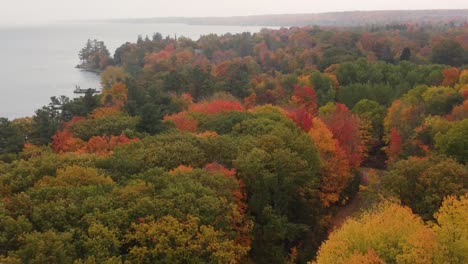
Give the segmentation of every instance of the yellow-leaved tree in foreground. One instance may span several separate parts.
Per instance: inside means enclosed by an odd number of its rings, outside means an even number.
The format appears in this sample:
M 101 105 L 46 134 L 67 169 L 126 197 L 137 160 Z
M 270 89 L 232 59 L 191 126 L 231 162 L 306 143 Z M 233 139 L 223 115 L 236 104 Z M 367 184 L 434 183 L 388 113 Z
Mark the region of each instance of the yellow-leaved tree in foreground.
M 316 264 L 343 263 L 366 263 L 370 264 L 385 263 L 468 263 L 468 195 L 458 199 L 454 197 L 447 197 L 439 210 L 435 215 L 436 223 L 425 224 L 417 215 L 413 214 L 409 208 L 387 201 L 382 203 L 370 211 L 365 213 L 359 218 L 347 220 L 342 227 L 331 234 L 328 240 L 323 243 L 318 253 L 316 262 L 311 262 Z

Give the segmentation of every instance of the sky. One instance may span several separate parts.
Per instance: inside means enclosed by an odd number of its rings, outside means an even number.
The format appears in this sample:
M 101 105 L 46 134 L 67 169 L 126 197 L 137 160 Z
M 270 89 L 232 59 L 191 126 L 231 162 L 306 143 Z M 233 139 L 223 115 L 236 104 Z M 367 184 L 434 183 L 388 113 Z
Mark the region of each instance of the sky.
M 365 0 L 234 0 L 228 1 L 214 0 L 83 0 L 0 0 L 0 24 L 15 24 L 69 20 L 105 19 L 112 18 L 137 18 L 178 16 L 193 17 L 216 16 L 235 16 L 269 14 L 317 13 L 323 12 L 369 10 L 403 10 L 426 9 L 468 9 L 468 0 L 462 0 Z

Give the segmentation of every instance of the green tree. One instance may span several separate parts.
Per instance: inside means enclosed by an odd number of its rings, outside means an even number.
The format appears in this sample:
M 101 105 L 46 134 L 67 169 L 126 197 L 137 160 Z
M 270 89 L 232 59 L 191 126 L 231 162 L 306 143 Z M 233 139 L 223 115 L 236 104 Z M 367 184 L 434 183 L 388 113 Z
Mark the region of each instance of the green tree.
M 119 239 L 119 231 L 111 229 L 99 223 L 92 223 L 88 228 L 86 234 L 82 238 L 84 250 L 86 251 L 85 255 L 91 257 L 98 263 L 103 263 L 107 260 L 113 257 L 120 255 L 120 250 L 121 242 Z
M 468 133 L 467 135 L 468 127 L 468 118 L 455 124 L 445 133 L 438 133 L 435 137 L 436 149 L 445 154 L 454 157 L 458 161 L 462 163 L 466 164 L 468 160 Z
M 457 42 L 451 39 L 445 39 L 436 44 L 433 48 L 431 58 L 434 63 L 450 65 L 455 66 L 459 66 L 467 62 L 467 59 L 465 54 L 466 52 L 461 45 Z
M 335 100 L 335 90 L 333 86 L 333 81 L 327 76 L 318 72 L 315 72 L 311 74 L 310 80 L 315 92 L 317 96 L 317 102 L 319 106 L 325 105 L 327 103 Z
M 411 49 L 407 47 L 405 47 L 402 52 L 400 56 L 400 61 L 406 61 L 410 60 L 411 56 Z
M 378 140 L 382 139 L 383 133 L 383 121 L 385 117 L 386 111 L 385 107 L 374 101 L 366 99 L 360 101 L 353 107 L 352 112 L 358 114 L 361 119 L 364 120 L 370 121 L 372 128 L 371 132 L 374 138 Z
M 72 233 L 68 232 L 61 233 L 52 231 L 40 232 L 36 232 L 28 233 L 20 237 L 20 248 L 11 254 L 14 256 L 21 259 L 23 263 L 39 264 L 40 263 L 72 263 L 75 258 L 76 258 L 77 254 L 73 241 L 73 237 Z
M 78 121 L 72 124 L 70 128 L 74 136 L 86 141 L 95 136 L 110 135 L 117 136 L 122 134 L 126 130 L 135 131 L 137 125 L 139 121 L 139 117 L 133 117 L 121 112 L 118 112 L 107 115 L 90 118 Z
M 426 104 L 428 114 L 435 115 L 446 115 L 452 111 L 453 107 L 463 102 L 463 98 L 461 94 L 452 88 L 446 87 L 432 87 L 423 92 L 422 96 Z
M 246 255 L 247 249 L 231 240 L 227 239 L 222 231 L 216 230 L 211 226 L 201 225 L 198 218 L 188 215 L 186 221 L 180 221 L 171 216 L 166 216 L 154 221 L 146 223 L 132 224 L 131 230 L 126 236 L 126 240 L 132 244 L 129 253 L 129 260 L 140 263 L 222 263 L 239 262 Z
M 15 126 L 12 122 L 5 118 L 0 118 L 0 154 L 11 153 L 15 153 L 19 152 L 22 148 L 25 142 L 25 135 L 21 132 L 19 128 Z
M 445 196 L 450 195 L 459 195 L 465 193 L 467 188 L 467 181 L 468 173 L 466 167 L 449 158 L 437 157 L 432 157 L 428 158 L 412 158 L 395 163 L 383 177 L 382 182 L 384 189 L 389 191 L 400 199 L 404 205 L 411 207 L 415 213 L 419 214 L 424 219 L 432 219 L 434 214 L 440 206 Z

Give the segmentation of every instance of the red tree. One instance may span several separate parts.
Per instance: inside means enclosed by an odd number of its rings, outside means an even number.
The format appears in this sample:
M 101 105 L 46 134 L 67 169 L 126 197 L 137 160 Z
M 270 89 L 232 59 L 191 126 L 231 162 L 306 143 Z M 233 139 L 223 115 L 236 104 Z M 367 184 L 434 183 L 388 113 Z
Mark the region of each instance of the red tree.
M 215 114 L 223 112 L 234 111 L 242 112 L 246 110 L 245 109 L 239 102 L 226 100 L 217 99 L 212 101 L 193 104 L 189 107 L 189 111 L 192 112 L 202 113 L 209 114 Z
M 398 132 L 394 127 L 391 131 L 390 138 L 390 144 L 387 150 L 387 154 L 389 161 L 395 160 L 398 157 L 402 150 L 402 141 L 400 136 Z
M 170 115 L 166 115 L 163 120 L 168 120 L 173 122 L 176 128 L 183 131 L 196 132 L 198 125 L 198 121 L 190 116 L 189 116 L 187 112 L 180 112 L 175 114 L 168 116 Z
M 362 160 L 363 152 L 364 149 L 361 140 L 361 133 L 359 129 L 360 121 L 358 117 L 350 112 L 348 108 L 344 104 L 336 103 L 334 111 L 322 117 L 325 122 L 332 133 L 334 138 L 337 140 L 348 158 L 349 162 L 352 167 L 359 167 Z
M 449 68 L 442 70 L 442 73 L 444 77 L 444 79 L 442 83 L 442 85 L 447 86 L 451 86 L 455 85 L 456 82 L 457 84 L 460 74 L 460 70 L 454 67 L 450 67 L 452 68 Z
M 312 115 L 316 115 L 317 105 L 317 98 L 313 88 L 312 87 L 302 86 L 296 86 L 294 89 L 291 99 L 292 99 L 294 103 L 301 107 L 302 107 Z
M 290 111 L 288 114 L 288 117 L 295 122 L 297 126 L 301 128 L 305 131 L 307 132 L 311 129 L 313 116 L 305 109 L 307 108 L 301 108 Z

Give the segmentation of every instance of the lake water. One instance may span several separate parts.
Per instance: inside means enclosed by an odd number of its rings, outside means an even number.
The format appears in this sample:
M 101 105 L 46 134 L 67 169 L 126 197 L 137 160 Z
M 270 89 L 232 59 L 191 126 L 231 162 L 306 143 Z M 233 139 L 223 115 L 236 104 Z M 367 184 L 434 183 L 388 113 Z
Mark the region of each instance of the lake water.
M 51 96 L 65 95 L 73 98 L 73 90 L 76 85 L 83 87 L 99 87 L 99 75 L 79 70 L 73 67 L 79 63 L 77 53 L 85 44 L 88 39 L 98 39 L 104 41 L 112 55 L 116 48 L 126 42 L 135 42 L 138 35 L 149 36 L 156 32 L 160 32 L 164 36 L 170 35 L 185 36 L 196 40 L 202 35 L 213 33 L 218 34 L 248 32 L 259 32 L 262 27 L 248 26 L 209 26 L 177 24 L 146 24 L 124 23 L 65 23 L 28 26 L 18 26 L 12 27 L 0 26 L 0 117 L 14 118 L 33 115 L 35 110 L 49 103 Z

